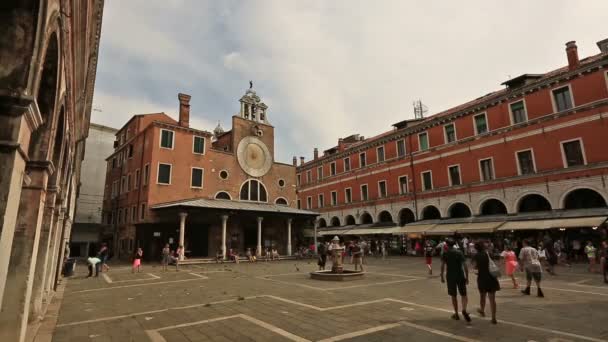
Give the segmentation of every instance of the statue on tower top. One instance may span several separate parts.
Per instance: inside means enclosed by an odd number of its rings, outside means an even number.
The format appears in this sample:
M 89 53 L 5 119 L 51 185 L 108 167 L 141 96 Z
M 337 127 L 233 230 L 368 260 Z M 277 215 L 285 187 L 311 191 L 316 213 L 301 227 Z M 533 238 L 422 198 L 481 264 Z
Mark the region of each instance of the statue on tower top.
M 253 83 L 250 79 L 249 84 L 249 89 L 252 89 L 253 87 Z

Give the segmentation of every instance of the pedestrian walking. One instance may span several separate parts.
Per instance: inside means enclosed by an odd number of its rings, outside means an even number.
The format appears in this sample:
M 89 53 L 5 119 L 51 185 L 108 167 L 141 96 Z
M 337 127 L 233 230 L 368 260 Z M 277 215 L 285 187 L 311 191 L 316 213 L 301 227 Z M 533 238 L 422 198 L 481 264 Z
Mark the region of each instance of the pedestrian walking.
M 604 283 L 608 284 L 607 271 L 608 273 L 608 241 L 604 240 L 602 243 L 601 247 L 600 256 L 600 262 L 602 270 L 603 275 Z
M 171 253 L 169 244 L 167 243 L 163 249 L 162 248 L 161 257 L 161 263 L 163 271 L 167 271 L 167 267 L 170 261 L 170 253 Z
M 98 277 L 100 269 L 100 267 L 102 260 L 97 257 L 89 257 L 87 260 L 88 268 L 89 274 L 88 272 L 87 278 L 91 277 L 93 273 L 93 268 L 95 271 L 95 277 Z
M 462 306 L 462 314 L 467 322 L 471 321 L 470 315 L 467 311 L 467 290 L 466 286 L 468 285 L 468 268 L 465 261 L 464 255 L 460 250 L 455 248 L 455 242 L 451 239 L 447 239 L 448 251 L 443 254 L 440 278 L 442 283 L 447 282 L 448 293 L 451 298 L 454 311 L 454 313 L 451 318 L 455 320 L 459 320 L 458 303 L 457 295 L 460 294 Z M 446 273 L 446 277 L 444 279 L 444 272 Z
M 426 267 L 427 265 L 429 275 L 432 275 L 432 262 L 433 252 L 434 248 L 430 240 L 426 240 L 424 251 L 425 259 Z
M 362 254 L 363 252 L 361 246 L 357 240 L 353 245 L 352 250 L 353 262 L 355 271 L 357 271 L 358 267 L 356 266 L 359 266 L 361 272 L 363 272 L 362 259 Z
M 597 250 L 593 244 L 592 241 L 587 241 L 587 245 L 585 247 L 585 253 L 588 259 L 589 265 L 589 272 L 591 273 L 595 273 L 596 271 L 596 266 L 595 268 L 596 262 L 596 254 Z
M 135 273 L 136 268 L 137 270 L 138 274 L 139 273 L 141 269 L 141 261 L 143 257 L 143 249 L 138 247 L 136 252 L 133 258 L 132 273 Z
M 475 248 L 479 251 L 473 259 L 474 266 L 477 271 L 477 283 L 480 294 L 480 307 L 477 312 L 483 317 L 485 317 L 486 297 L 489 298 L 492 318 L 491 320 L 492 324 L 497 324 L 496 315 L 496 309 L 495 293 L 501 289 L 497 278 L 499 275 L 497 272 L 498 269 L 491 258 L 485 242 L 479 242 Z
M 327 259 L 327 247 L 324 243 L 320 243 L 318 249 L 318 263 L 319 270 L 325 270 L 326 263 Z
M 520 264 L 520 270 L 523 272 L 525 269 L 527 284 L 526 288 L 521 292 L 526 295 L 530 295 L 530 288 L 533 278 L 537 287 L 537 297 L 544 297 L 544 295 L 540 285 L 542 277 L 542 268 L 541 264 L 539 260 L 539 255 L 537 250 L 530 246 L 530 242 L 527 239 L 523 241 L 523 247 L 520 252 L 519 258 L 521 263 Z
M 98 257 L 101 261 L 101 270 L 99 271 L 103 272 L 105 269 L 106 273 L 110 268 L 107 264 L 108 257 L 109 255 L 109 251 L 108 247 L 106 243 L 102 243 L 102 245 L 98 253 Z
M 517 257 L 509 244 L 505 244 L 503 253 L 502 251 L 501 256 L 503 258 L 505 266 L 505 271 L 507 276 L 510 277 L 513 283 L 513 288 L 515 289 L 519 288 L 517 280 L 515 277 L 515 272 L 518 266 Z

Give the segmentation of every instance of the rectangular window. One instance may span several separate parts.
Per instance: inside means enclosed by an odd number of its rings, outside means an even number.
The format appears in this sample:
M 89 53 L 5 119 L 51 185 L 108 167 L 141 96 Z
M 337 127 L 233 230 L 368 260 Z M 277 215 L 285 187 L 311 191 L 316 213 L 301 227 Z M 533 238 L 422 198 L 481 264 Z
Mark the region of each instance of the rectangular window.
M 512 124 L 516 124 L 524 122 L 528 121 L 527 120 L 527 115 L 524 103 L 524 100 L 513 103 L 511 103 L 509 108 L 510 108 Z
M 517 159 L 518 171 L 519 175 L 533 174 L 536 172 L 534 162 L 532 150 L 527 150 L 521 151 L 516 152 Z
M 120 209 L 118 211 L 118 224 L 122 224 L 123 222 L 123 211 L 124 210 Z
M 128 193 L 131 189 L 132 181 L 132 176 L 133 175 L 129 174 L 127 176 L 127 191 Z
M 142 203 L 140 207 L 140 220 L 144 220 L 145 218 L 145 214 L 146 204 L 144 203 Z
M 157 184 L 165 184 L 167 185 L 171 184 L 171 171 L 172 165 L 168 164 L 159 163 L 158 166 L 158 171 Z
M 421 173 L 423 190 L 425 191 L 434 189 L 433 188 L 432 177 L 432 171 L 426 171 Z
M 332 191 L 331 194 L 331 204 L 332 206 L 336 206 L 338 203 L 337 193 L 336 191 Z
M 378 184 L 378 191 L 379 198 L 382 198 L 387 197 L 387 186 L 386 181 L 379 181 Z
M 311 209 L 312 207 L 312 197 L 308 196 L 310 197 L 307 197 L 307 209 Z
M 449 166 L 448 169 L 450 184 L 452 186 L 456 186 L 461 185 L 460 165 L 452 165 L 454 166 Z
M 317 168 L 317 180 L 319 181 L 323 179 L 323 167 L 321 166 Z
M 140 178 L 140 169 L 136 169 L 134 179 L 134 189 L 138 189 L 139 188 Z
M 137 220 L 137 208 L 136 206 L 132 206 L 131 213 L 131 220 L 132 222 L 136 222 Z
M 331 176 L 335 176 L 336 174 L 336 162 L 332 162 L 330 165 L 330 174 Z
M 365 183 L 364 185 L 361 185 L 361 200 L 363 201 L 367 201 L 368 199 L 368 187 Z
M 362 168 L 366 166 L 367 165 L 366 160 L 366 153 L 364 152 L 359 154 L 359 160 L 360 168 Z
M 559 112 L 573 108 L 573 103 L 569 85 L 552 91 L 555 108 L 555 112 Z
M 312 174 L 311 170 L 308 170 L 306 174 L 307 183 L 311 183 L 312 181 Z
M 143 180 L 142 185 L 145 186 L 148 184 L 149 176 L 149 164 L 146 164 L 144 167 L 143 176 Z
M 192 168 L 191 175 L 191 187 L 196 188 L 202 188 L 203 186 L 203 176 L 204 170 L 201 168 Z
M 130 218 L 129 215 L 129 209 L 128 207 L 124 209 L 124 222 L 127 223 L 128 223 Z
M 345 191 L 345 203 L 351 203 L 352 201 L 352 189 L 350 188 L 346 188 Z
M 121 178 L 121 182 L 120 193 L 122 194 L 126 192 L 126 176 L 122 176 Z
M 319 208 L 323 208 L 324 206 L 324 196 L 323 194 L 319 194 L 318 197 L 318 206 Z
M 205 141 L 204 137 L 196 136 L 194 136 L 193 139 L 193 153 L 198 154 L 204 154 L 205 148 Z
M 454 142 L 457 138 L 456 136 L 455 125 L 453 124 L 449 124 L 444 126 L 444 132 L 445 136 L 444 136 L 446 144 Z
M 581 139 L 577 139 L 569 141 L 562 142 L 562 148 L 564 167 L 570 167 L 584 165 L 586 164 L 582 143 Z
M 419 144 L 419 151 L 423 151 L 428 149 L 429 147 L 428 135 L 425 131 L 424 133 L 420 133 L 418 136 Z
M 162 148 L 173 149 L 174 141 L 174 133 L 173 131 L 161 129 L 161 133 L 160 146 Z
M 112 157 L 112 168 L 116 168 L 117 166 L 117 160 L 115 156 L 113 159 Z
M 296 178 L 297 186 L 300 186 L 301 182 L 301 175 L 299 174 L 297 174 Z
M 350 162 L 350 158 L 346 157 L 348 158 L 344 158 L 344 172 L 349 172 L 351 168 Z
M 406 176 L 402 176 L 398 178 L 399 186 L 399 193 L 402 194 L 406 194 L 408 191 L 408 177 Z
M 300 209 L 301 209 L 301 200 L 299 199 L 297 199 L 297 208 Z
M 481 180 L 482 181 L 488 181 L 494 179 L 494 175 L 492 159 L 488 158 L 489 159 L 484 159 L 479 161 Z
M 474 121 L 475 135 L 479 135 L 488 132 L 488 128 L 487 119 L 486 113 L 482 113 L 474 116 Z
M 385 147 L 381 146 L 377 148 L 377 162 L 384 162 L 385 158 L 385 153 L 384 148 Z
M 128 158 L 132 158 L 133 156 L 134 148 L 132 144 L 131 143 L 128 147 Z
M 403 157 L 406 155 L 405 140 L 403 139 L 396 141 L 397 147 L 397 153 L 398 157 Z

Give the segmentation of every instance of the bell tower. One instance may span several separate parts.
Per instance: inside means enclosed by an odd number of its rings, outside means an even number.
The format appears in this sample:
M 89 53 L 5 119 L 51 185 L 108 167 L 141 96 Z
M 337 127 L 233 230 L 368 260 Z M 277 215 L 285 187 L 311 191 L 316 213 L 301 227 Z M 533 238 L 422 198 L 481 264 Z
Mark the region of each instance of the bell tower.
M 245 94 L 239 101 L 241 105 L 240 108 L 240 117 L 249 120 L 266 124 L 269 124 L 267 114 L 267 105 L 262 102 L 260 98 L 253 89 L 253 84 L 250 80 L 250 86 L 247 90 Z

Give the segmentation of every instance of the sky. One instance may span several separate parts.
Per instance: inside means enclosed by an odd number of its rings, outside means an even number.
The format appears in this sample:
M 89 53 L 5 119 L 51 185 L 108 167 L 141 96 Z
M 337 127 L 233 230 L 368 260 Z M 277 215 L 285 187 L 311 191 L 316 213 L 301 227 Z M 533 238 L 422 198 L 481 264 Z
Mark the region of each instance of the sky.
M 290 163 L 292 156 L 303 156 L 309 161 L 315 146 L 322 151 L 336 145 L 338 138 L 357 133 L 369 137 L 392 129 L 391 124 L 413 117 L 413 102 L 420 99 L 429 109 L 429 116 L 502 88 L 501 82 L 525 73 L 543 73 L 567 64 L 564 44 L 572 39 L 577 42 L 580 58 L 599 53 L 596 42 L 608 37 L 605 21 L 608 5 L 607 0 L 514 0 L 430 1 L 348 0 L 315 1 L 295 0 L 218 1 L 190 0 L 107 0 L 105 5 L 92 116 L 92 122 L 119 128 L 134 114 L 164 112 L 177 119 L 179 91 L 192 95 L 190 127 L 212 131 L 219 121 L 224 129 L 230 129 L 231 117 L 239 111 L 239 99 L 253 81 L 256 92 L 268 106 L 268 119 L 275 128 L 275 160 Z

